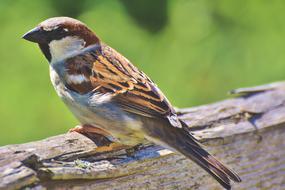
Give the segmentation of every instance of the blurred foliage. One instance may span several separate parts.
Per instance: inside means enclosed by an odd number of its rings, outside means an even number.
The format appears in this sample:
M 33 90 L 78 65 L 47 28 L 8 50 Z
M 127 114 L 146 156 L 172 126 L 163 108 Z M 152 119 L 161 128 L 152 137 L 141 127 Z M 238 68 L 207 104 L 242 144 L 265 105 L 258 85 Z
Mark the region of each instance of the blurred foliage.
M 1 88 L 0 103 L 0 124 L 1 128 L 0 145 L 25 142 L 38 139 L 65 132 L 78 123 L 57 96 L 49 80 L 48 67 L 47 62 L 36 45 L 25 41 L 20 38 L 24 33 L 46 18 L 63 15 L 75 17 L 85 22 L 108 44 L 123 54 L 153 79 L 165 93 L 174 105 L 180 107 L 186 107 L 213 102 L 227 97 L 226 92 L 234 88 L 261 84 L 284 79 L 285 63 L 285 26 L 284 22 L 285 14 L 285 2 L 280 0 L 264 1 L 192 0 L 161 1 L 139 0 L 104 0 L 65 1 L 32 0 L 28 1 L 20 0 L 1 0 L 0 5 L 0 19 L 1 23 L 0 38 L 0 84 Z
M 140 26 L 144 28 L 150 32 L 156 33 L 163 29 L 163 27 L 167 24 L 168 18 L 168 14 L 167 10 L 168 1 L 166 0 L 136 0 L 138 1 L 130 0 L 121 0 L 121 1 L 124 5 L 125 6 L 127 11 L 130 15 Z
M 84 5 L 86 1 L 87 0 L 79 0 L 81 1 L 75 0 L 50 0 L 51 3 L 51 7 L 55 10 L 57 15 L 67 16 L 76 18 L 77 17 L 84 12 Z

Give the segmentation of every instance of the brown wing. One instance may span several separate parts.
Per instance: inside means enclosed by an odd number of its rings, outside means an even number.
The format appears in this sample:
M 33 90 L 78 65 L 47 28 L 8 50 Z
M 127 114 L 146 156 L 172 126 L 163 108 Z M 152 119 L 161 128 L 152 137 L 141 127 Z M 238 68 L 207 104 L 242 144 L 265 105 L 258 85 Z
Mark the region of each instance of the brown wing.
M 100 93 L 102 94 L 109 93 L 113 96 L 112 101 L 117 104 L 126 111 L 141 115 L 148 117 L 162 117 L 167 118 L 174 127 L 182 127 L 176 116 L 174 109 L 163 94 L 158 88 L 144 73 L 140 71 L 134 66 L 123 56 L 111 48 L 103 44 L 100 48 L 93 48 L 80 55 L 77 56 L 66 61 L 67 65 L 66 67 L 69 73 L 79 75 L 86 78 L 82 82 L 83 85 L 74 83 L 68 83 L 68 86 L 74 90 L 82 94 L 92 91 L 95 93 Z

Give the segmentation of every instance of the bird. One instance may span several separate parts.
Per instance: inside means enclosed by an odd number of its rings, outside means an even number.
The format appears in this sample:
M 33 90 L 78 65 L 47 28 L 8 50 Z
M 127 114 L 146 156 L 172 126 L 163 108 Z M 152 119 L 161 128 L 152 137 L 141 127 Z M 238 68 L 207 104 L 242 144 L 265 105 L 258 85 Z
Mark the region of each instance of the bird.
M 81 124 L 71 130 L 81 133 L 94 133 L 107 136 L 127 146 L 135 146 L 146 140 L 170 149 L 174 151 L 182 154 L 193 161 L 206 171 L 226 189 L 231 189 L 231 182 L 241 182 L 241 178 L 232 170 L 227 167 L 207 152 L 196 138 L 191 133 L 186 123 L 178 118 L 177 114 L 174 108 L 166 97 L 154 82 L 143 72 L 131 63 L 128 59 L 106 44 L 90 29 L 81 21 L 68 17 L 54 17 L 43 21 L 34 28 L 23 35 L 22 39 L 37 43 L 49 64 L 50 74 L 51 81 L 58 95 Z

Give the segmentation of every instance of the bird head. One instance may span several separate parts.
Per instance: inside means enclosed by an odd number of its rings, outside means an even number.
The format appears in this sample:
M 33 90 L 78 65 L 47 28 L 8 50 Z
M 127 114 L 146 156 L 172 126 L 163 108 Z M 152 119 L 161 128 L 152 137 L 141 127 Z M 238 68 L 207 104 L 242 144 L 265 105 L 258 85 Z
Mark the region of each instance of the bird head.
M 29 31 L 23 35 L 23 39 L 36 43 L 38 43 L 43 53 L 49 62 L 54 62 L 59 61 L 64 58 L 71 54 L 76 53 L 76 51 L 80 50 L 90 45 L 95 44 L 99 42 L 99 38 L 83 23 L 75 19 L 67 17 L 53 17 L 55 18 L 50 18 L 42 22 L 36 27 Z

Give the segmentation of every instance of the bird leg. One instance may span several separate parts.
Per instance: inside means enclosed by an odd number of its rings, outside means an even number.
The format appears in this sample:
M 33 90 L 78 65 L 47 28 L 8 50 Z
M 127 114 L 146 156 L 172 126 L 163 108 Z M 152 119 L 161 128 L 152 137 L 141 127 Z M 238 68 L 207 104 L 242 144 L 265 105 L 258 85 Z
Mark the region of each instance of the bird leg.
M 102 129 L 91 125 L 85 124 L 83 125 L 78 125 L 75 127 L 69 130 L 69 132 L 77 132 L 83 134 L 89 133 L 93 133 L 101 135 L 106 137 L 108 138 L 113 136 L 108 132 Z
M 117 139 L 116 139 L 108 132 L 102 129 L 91 125 L 85 124 L 83 125 L 79 125 L 69 130 L 69 132 L 77 132 L 85 136 L 94 142 L 98 147 L 96 148 L 96 152 L 105 152 L 112 151 L 124 148 L 126 148 L 126 146 L 119 143 Z

